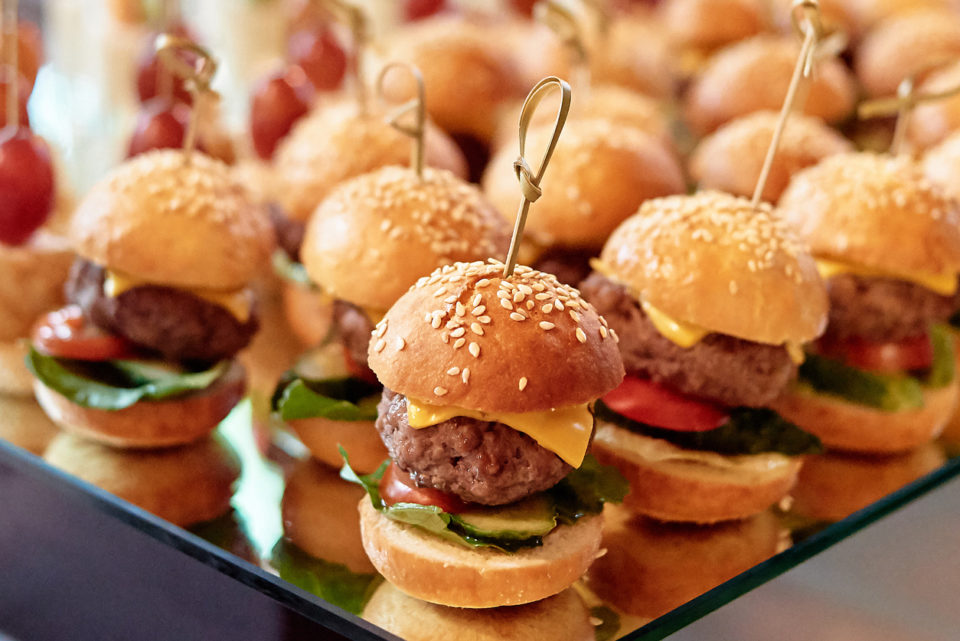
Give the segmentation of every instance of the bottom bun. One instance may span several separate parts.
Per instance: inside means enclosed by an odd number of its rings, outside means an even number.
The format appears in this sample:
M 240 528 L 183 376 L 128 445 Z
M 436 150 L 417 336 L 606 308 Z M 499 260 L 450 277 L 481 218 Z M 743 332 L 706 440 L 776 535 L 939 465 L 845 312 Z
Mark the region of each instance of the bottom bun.
M 794 386 L 774 403 L 773 408 L 785 418 L 818 437 L 829 448 L 847 451 L 870 453 L 895 453 L 907 451 L 937 438 L 950 418 L 957 404 L 958 384 L 956 378 L 949 386 L 935 389 L 924 388 L 922 408 L 904 411 L 888 412 L 843 400 L 839 398 L 810 391 Z
M 407 641 L 433 641 L 437 639 L 455 639 L 462 641 L 594 641 L 595 634 L 587 607 L 574 589 L 567 589 L 556 595 L 530 604 L 486 609 L 472 609 L 454 608 L 430 603 L 412 598 L 388 583 L 383 583 L 370 598 L 362 615 L 364 619 Z
M 333 304 L 332 299 L 329 295 L 292 283 L 283 283 L 283 303 L 289 327 L 304 346 L 311 347 L 321 344 L 330 332 L 333 314 Z
M 0 394 L 25 396 L 32 398 L 33 378 L 25 364 L 25 360 L 29 347 L 27 341 L 18 341 L 0 342 Z
M 585 578 L 587 587 L 596 595 L 622 612 L 636 616 L 654 618 L 662 615 L 762 562 L 775 554 L 789 541 L 787 533 L 770 510 L 746 519 L 707 526 L 685 523 L 665 523 L 632 514 L 621 506 L 607 505 L 604 510 L 605 522 L 602 546 L 608 551 L 591 566 Z
M 337 421 L 318 417 L 305 419 L 288 420 L 287 423 L 316 460 L 338 469 L 343 466 L 344 462 L 338 448 L 342 447 L 348 454 L 351 467 L 360 474 L 367 474 L 376 470 L 389 455 L 372 421 Z
M 635 513 L 663 521 L 693 522 L 703 524 L 745 518 L 764 511 L 784 498 L 793 486 L 802 463 L 802 457 L 790 457 L 775 453 L 735 456 L 682 449 L 662 440 L 641 435 L 603 421 L 598 421 L 591 451 L 601 464 L 616 466 L 629 482 L 631 489 L 623 505 Z
M 544 537 L 542 546 L 508 553 L 489 548 L 468 548 L 442 539 L 416 527 L 389 519 L 375 510 L 368 499 L 364 497 L 359 504 L 361 530 L 364 548 L 375 568 L 393 585 L 410 596 L 436 604 L 464 608 L 483 608 L 530 603 L 556 594 L 569 587 L 582 576 L 598 554 L 603 520 L 601 515 L 583 518 L 571 526 L 561 525 Z
M 37 455 L 42 455 L 50 442 L 59 432 L 56 426 L 38 405 L 32 396 L 25 397 L 0 395 L 0 438 Z
M 284 534 L 299 549 L 314 557 L 344 565 L 354 573 L 372 573 L 374 569 L 362 546 L 359 523 L 354 510 L 359 500 L 367 495 L 363 488 L 340 478 L 338 472 L 310 459 L 299 460 L 287 480 L 281 505 Z
M 226 442 L 218 437 L 209 437 L 187 446 L 154 450 L 119 450 L 69 434 L 61 434 L 49 445 L 44 458 L 51 464 L 67 472 L 178 526 L 184 527 L 216 518 L 229 511 L 234 484 L 240 476 L 240 465 L 236 455 Z
M 76 404 L 38 381 L 33 382 L 36 398 L 51 419 L 65 430 L 115 447 L 128 448 L 153 448 L 180 445 L 195 441 L 209 434 L 229 413 L 245 394 L 245 373 L 242 366 L 234 362 L 223 376 L 208 388 L 179 397 L 158 401 L 142 401 L 121 410 L 111 411 L 87 408 Z
M 790 511 L 802 517 L 819 521 L 836 521 L 844 518 L 942 466 L 947 460 L 942 450 L 931 442 L 905 454 L 885 455 L 860 455 L 834 452 L 810 457 L 806 460 L 793 493 L 794 501 Z

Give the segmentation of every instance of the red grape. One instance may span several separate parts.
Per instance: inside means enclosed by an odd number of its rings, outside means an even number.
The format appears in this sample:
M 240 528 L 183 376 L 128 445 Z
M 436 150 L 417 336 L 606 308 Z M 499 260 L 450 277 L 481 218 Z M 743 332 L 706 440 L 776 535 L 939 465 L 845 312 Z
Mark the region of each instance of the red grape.
M 29 127 L 29 119 L 27 109 L 27 104 L 31 88 L 28 80 L 22 73 L 18 75 L 18 87 L 19 121 L 22 126 Z M 7 78 L 3 78 L 0 82 L 0 127 L 4 127 L 8 124 L 6 116 L 6 106 L 7 92 L 9 84 Z
M 139 99 L 143 103 L 159 95 L 168 79 L 164 78 L 161 74 L 170 74 L 169 81 L 173 96 L 177 100 L 188 104 L 192 104 L 192 97 L 186 89 L 184 81 L 180 78 L 174 75 L 168 70 L 164 69 L 155 51 L 155 41 L 156 35 L 154 33 L 138 59 L 137 88 Z M 171 27 L 167 32 L 192 40 L 195 40 L 185 26 L 180 23 Z
M 297 66 L 292 66 L 274 73 L 261 80 L 254 90 L 251 108 L 251 133 L 256 152 L 263 159 L 270 159 L 278 143 L 289 131 L 295 122 L 309 111 L 313 96 L 313 89 L 301 68 Z
M 315 88 L 322 91 L 333 90 L 339 87 L 343 80 L 347 65 L 347 57 L 342 47 L 330 29 L 321 27 L 317 29 L 304 29 L 293 32 L 288 41 L 288 58 L 292 63 L 301 67 Z
M 184 138 L 191 114 L 191 107 L 183 102 L 172 102 L 168 99 L 163 97 L 156 97 L 146 102 L 139 112 L 134 130 L 128 149 L 128 158 L 153 149 L 174 148 L 180 148 L 183 144 Z
M 510 0 L 510 4 L 515 12 L 527 17 L 532 17 L 533 12 L 533 8 L 537 0 Z
M 0 131 L 0 242 L 17 246 L 27 241 L 34 231 L 42 225 L 50 215 L 54 200 L 54 180 L 51 160 L 46 143 L 25 127 L 16 128 L 8 127 Z
M 446 0 L 405 0 L 403 3 L 403 16 L 406 21 L 415 21 L 437 14 L 446 8 Z

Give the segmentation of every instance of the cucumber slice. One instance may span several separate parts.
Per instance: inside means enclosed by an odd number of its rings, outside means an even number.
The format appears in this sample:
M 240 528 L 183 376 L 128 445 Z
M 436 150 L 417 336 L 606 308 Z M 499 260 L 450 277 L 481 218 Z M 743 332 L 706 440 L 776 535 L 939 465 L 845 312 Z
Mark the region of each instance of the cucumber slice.
M 914 378 L 902 375 L 891 375 L 864 371 L 815 354 L 808 354 L 806 359 L 799 369 L 799 381 L 807 384 L 818 392 L 838 396 L 846 400 L 889 412 L 901 411 L 923 407 L 923 389 L 920 381 Z
M 466 534 L 487 539 L 499 539 L 522 540 L 545 535 L 554 529 L 557 524 L 555 508 L 551 499 L 541 492 L 518 502 L 503 506 L 479 508 L 468 511 L 450 515 L 451 525 L 456 524 Z

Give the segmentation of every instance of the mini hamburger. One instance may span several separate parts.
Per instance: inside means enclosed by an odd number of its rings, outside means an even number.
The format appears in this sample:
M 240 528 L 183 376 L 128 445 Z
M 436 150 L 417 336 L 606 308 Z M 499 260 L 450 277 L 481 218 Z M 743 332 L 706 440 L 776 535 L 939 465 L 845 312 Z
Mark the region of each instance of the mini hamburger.
M 598 427 L 592 451 L 601 462 L 616 465 L 632 484 L 624 505 L 637 513 L 660 520 L 705 523 L 742 518 L 758 513 L 781 500 L 794 484 L 804 454 L 819 451 L 818 440 L 764 407 L 776 399 L 794 376 L 803 352 L 800 345 L 819 336 L 826 324 L 826 293 L 811 255 L 767 204 L 754 209 L 748 200 L 717 192 L 700 193 L 649 200 L 613 233 L 594 265 L 595 271 L 581 286 L 584 295 L 616 330 L 627 376 L 621 385 L 598 401 Z
M 818 435 L 827 447 L 862 452 L 889 453 L 909 450 L 937 437 L 952 413 L 957 399 L 952 339 L 945 324 L 954 311 L 960 260 L 960 210 L 924 178 L 918 164 L 908 158 L 862 153 L 835 155 L 796 175 L 780 201 L 782 212 L 807 242 L 827 283 L 830 299 L 829 326 L 799 371 L 797 383 L 775 406 L 790 420 Z
M 301 252 L 307 274 L 322 293 L 333 301 L 333 324 L 336 337 L 282 380 L 273 405 L 280 418 L 288 422 L 316 459 L 338 468 L 342 460 L 337 447 L 345 447 L 358 470 L 365 473 L 375 470 L 386 454 L 372 424 L 381 387 L 367 366 L 367 351 L 373 329 L 393 303 L 420 278 L 440 266 L 460 260 L 473 260 L 506 250 L 510 239 L 508 224 L 477 188 L 445 170 L 425 167 L 421 178 L 411 169 L 391 165 L 342 183 L 320 204 L 308 224 Z
M 492 261 L 449 265 L 419 280 L 388 312 L 375 331 L 369 348 L 369 364 L 384 385 L 376 426 L 393 459 L 368 476 L 357 477 L 347 465 L 341 474 L 365 486 L 369 495 L 359 505 L 363 545 L 375 568 L 400 591 L 427 602 L 463 608 L 482 608 L 529 603 L 562 592 L 582 575 L 599 551 L 603 502 L 621 499 L 626 488 L 615 470 L 600 467 L 585 454 L 593 431 L 592 401 L 618 385 L 623 373 L 614 333 L 574 288 L 560 284 L 555 277 L 521 266 L 505 278 L 503 263 Z
M 35 378 L 34 391 L 43 409 L 65 429 L 118 447 L 158 447 L 188 443 L 208 434 L 244 395 L 244 372 L 232 357 L 249 342 L 258 326 L 255 305 L 247 285 L 273 249 L 273 237 L 266 215 L 247 201 L 243 186 L 233 180 L 226 165 L 196 152 L 188 156 L 178 149 L 146 153 L 121 165 L 91 190 L 72 217 L 71 239 L 78 255 L 65 289 L 69 305 L 42 318 L 34 328 L 27 364 Z

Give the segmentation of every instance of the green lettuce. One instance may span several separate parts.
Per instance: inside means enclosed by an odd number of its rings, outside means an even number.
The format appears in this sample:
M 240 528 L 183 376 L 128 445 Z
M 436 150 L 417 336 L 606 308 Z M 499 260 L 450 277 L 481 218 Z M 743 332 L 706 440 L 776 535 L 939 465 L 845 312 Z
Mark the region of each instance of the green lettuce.
M 113 361 L 94 363 L 57 358 L 43 354 L 32 348 L 25 359 L 28 368 L 39 381 L 77 405 L 89 408 L 114 411 L 129 407 L 140 401 L 157 401 L 208 388 L 228 370 L 229 362 L 223 361 L 204 371 L 181 373 L 132 361 Z
M 307 273 L 305 268 L 302 264 L 291 259 L 283 249 L 277 249 L 272 256 L 272 265 L 275 273 L 282 278 L 295 284 L 316 291 L 320 291 L 319 287 L 312 281 Z
M 367 602 L 382 581 L 381 577 L 375 573 L 355 573 L 344 565 L 312 557 L 282 538 L 274 547 L 271 553 L 270 563 L 278 572 L 281 578 L 353 614 L 360 615 Z
M 282 380 L 273 398 L 273 410 L 284 420 L 290 420 L 319 417 L 342 421 L 374 421 L 377 417 L 376 405 L 379 400 L 380 386 L 355 377 L 340 377 L 322 380 L 311 380 L 292 375 Z
M 595 641 L 607 641 L 614 639 L 620 627 L 620 618 L 617 612 L 606 606 L 597 606 L 590 609 L 590 617 L 601 622 L 595 626 Z

